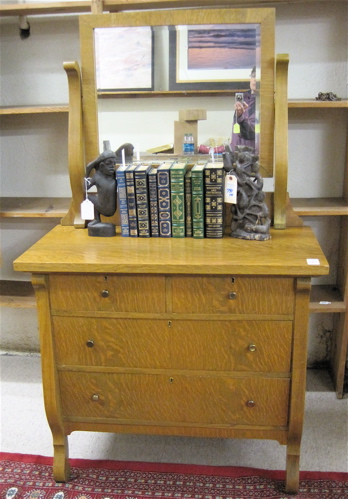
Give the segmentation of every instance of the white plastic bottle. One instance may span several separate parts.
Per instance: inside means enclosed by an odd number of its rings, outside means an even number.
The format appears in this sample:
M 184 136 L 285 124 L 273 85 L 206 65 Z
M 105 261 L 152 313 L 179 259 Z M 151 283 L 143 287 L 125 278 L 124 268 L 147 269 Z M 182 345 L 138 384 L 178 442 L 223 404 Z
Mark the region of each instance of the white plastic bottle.
M 190 155 L 194 155 L 195 149 L 194 141 L 192 132 L 190 133 L 188 137 L 188 144 L 189 142 L 188 153 Z

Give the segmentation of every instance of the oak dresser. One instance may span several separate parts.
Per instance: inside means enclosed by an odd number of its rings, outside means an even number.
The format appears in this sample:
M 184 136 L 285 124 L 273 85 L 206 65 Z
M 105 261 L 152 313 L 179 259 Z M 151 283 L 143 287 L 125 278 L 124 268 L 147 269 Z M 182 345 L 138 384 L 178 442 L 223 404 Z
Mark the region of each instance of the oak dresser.
M 289 493 L 298 491 L 300 448 L 304 409 L 307 345 L 307 329 L 311 277 L 328 274 L 328 264 L 310 228 L 305 227 L 271 231 L 272 239 L 263 242 L 232 239 L 123 238 L 119 234 L 113 238 L 88 237 L 86 229 L 57 226 L 14 262 L 15 270 L 31 272 L 37 298 L 41 344 L 44 395 L 47 418 L 53 435 L 54 457 L 53 473 L 56 481 L 68 481 L 69 475 L 67 435 L 76 430 L 210 437 L 274 439 L 287 446 L 286 488 Z

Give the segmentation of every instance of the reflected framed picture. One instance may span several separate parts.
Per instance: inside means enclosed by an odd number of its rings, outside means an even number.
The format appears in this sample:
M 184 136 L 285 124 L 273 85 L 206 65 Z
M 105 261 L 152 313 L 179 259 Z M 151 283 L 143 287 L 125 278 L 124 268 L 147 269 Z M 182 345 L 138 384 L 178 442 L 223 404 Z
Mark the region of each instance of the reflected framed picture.
M 220 24 L 218 25 L 191 25 L 171 27 L 169 35 L 169 46 L 170 56 L 169 79 L 170 90 L 225 90 L 246 91 L 249 87 L 251 69 L 260 67 L 260 24 Z
M 259 108 L 260 131 L 259 138 L 260 162 L 263 177 L 273 177 L 274 171 L 275 71 L 275 9 L 237 9 L 231 8 L 203 9 L 181 9 L 125 12 L 95 15 L 88 14 L 79 16 L 82 76 L 81 80 L 85 128 L 85 141 L 86 161 L 92 161 L 99 153 L 100 147 L 99 143 L 98 110 L 102 99 L 112 98 L 115 93 L 134 96 L 138 88 L 138 94 L 147 93 L 151 95 L 152 66 L 148 64 L 146 72 L 147 80 L 140 78 L 140 84 L 135 79 L 135 69 L 133 65 L 127 83 L 115 81 L 121 68 L 126 69 L 129 62 L 129 44 L 135 42 L 134 38 L 116 36 L 111 43 L 116 47 L 121 40 L 126 50 L 116 56 L 123 58 L 123 62 L 115 64 L 107 52 L 110 44 L 106 44 L 106 60 L 101 53 L 99 43 L 95 41 L 98 30 L 126 28 L 125 34 L 130 27 L 135 28 L 134 33 L 138 33 L 137 28 L 144 28 L 149 41 L 148 48 L 145 52 L 145 59 L 153 61 L 154 73 L 154 88 L 157 84 L 160 88 L 158 97 L 168 96 L 176 99 L 189 95 L 191 89 L 198 100 L 203 94 L 205 98 L 223 97 L 225 108 L 221 113 L 223 120 L 226 115 L 229 131 L 234 103 L 233 93 L 250 91 L 252 68 L 256 65 L 256 88 L 259 96 L 256 104 Z M 193 40 L 186 46 L 187 62 L 183 62 L 180 51 L 184 45 L 182 37 L 177 35 L 180 26 L 188 26 L 183 33 L 188 41 L 189 34 L 201 36 L 197 47 L 204 46 L 202 36 L 213 27 L 213 43 L 208 37 L 205 50 L 209 50 L 209 42 L 215 54 L 211 61 L 206 60 L 208 67 L 197 68 L 209 72 L 209 74 L 192 75 L 192 62 Z M 234 37 L 234 45 L 231 40 L 227 49 L 229 66 L 224 67 L 218 59 L 223 48 L 219 43 L 219 38 L 225 41 L 228 35 Z M 139 110 L 140 114 L 149 108 L 148 124 L 154 119 L 153 112 L 161 107 L 156 101 L 156 109 L 151 105 Z M 187 107 L 185 103 L 176 100 L 168 104 L 175 109 Z M 242 67 L 231 66 L 231 61 L 237 61 L 237 53 L 242 54 Z M 106 61 L 97 82 L 96 67 L 100 73 L 100 61 Z M 102 87 L 115 89 L 115 91 L 97 91 Z M 184 67 L 190 72 L 185 75 L 179 73 Z M 235 70 L 246 71 L 240 77 Z M 154 44 L 149 34 L 153 30 Z M 222 77 L 218 74 L 217 70 L 222 70 Z M 142 130 L 145 139 L 147 130 Z M 110 83 L 109 74 L 114 75 Z M 113 108 L 117 108 L 116 103 L 112 103 Z M 139 56 L 136 44 L 135 53 Z M 152 46 L 155 54 L 152 59 Z M 232 74 L 226 73 L 232 69 Z M 142 58 L 138 63 L 143 64 Z M 169 70 L 171 77 L 169 82 Z
M 97 91 L 146 91 L 153 90 L 153 32 L 151 26 L 129 27 L 99 28 L 95 29 L 95 62 Z

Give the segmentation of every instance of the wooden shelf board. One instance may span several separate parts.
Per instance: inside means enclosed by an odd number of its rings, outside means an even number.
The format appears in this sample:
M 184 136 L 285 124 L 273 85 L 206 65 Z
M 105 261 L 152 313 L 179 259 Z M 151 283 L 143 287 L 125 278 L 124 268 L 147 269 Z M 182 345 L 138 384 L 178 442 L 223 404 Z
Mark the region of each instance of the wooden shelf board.
M 5 4 L 0 7 L 0 17 L 11 16 L 34 15 L 59 14 L 91 12 L 91 2 L 87 0 L 82 1 L 56 2 L 40 2 L 28 4 Z
M 290 99 L 288 102 L 288 107 L 291 108 L 348 108 L 348 99 L 343 99 L 339 101 L 318 101 L 315 99 L 298 99 L 294 100 Z
M 342 198 L 291 198 L 291 204 L 294 211 L 297 215 L 302 216 L 337 216 L 341 216 L 348 215 L 348 203 Z
M 35 296 L 33 287 L 31 282 L 25 281 L 10 281 L 4 280 L 0 282 L 0 306 L 4 307 L 25 308 L 36 308 L 36 303 Z
M 314 285 L 311 290 L 310 307 L 310 313 L 343 313 L 347 310 L 341 294 L 339 290 L 336 286 L 332 285 Z
M 20 115 L 33 114 L 56 113 L 68 113 L 69 109 L 69 105 L 44 105 L 40 106 L 28 106 L 6 107 L 0 107 L 0 115 Z
M 98 98 L 120 98 L 159 97 L 196 96 L 194 95 L 205 96 L 219 96 L 224 95 L 229 96 L 234 95 L 235 91 L 229 90 L 200 90 L 172 91 L 136 91 L 132 92 L 116 91 L 98 91 Z M 10 106 L 5 106 L 0 108 L 0 115 L 4 116 L 9 115 L 22 115 L 33 114 L 56 113 L 69 113 L 69 105 L 61 104 L 63 105 Z M 295 101 L 289 100 L 288 105 L 289 108 L 348 108 L 348 100 L 329 102 L 310 100 L 297 100 Z
M 218 97 L 222 95 L 228 96 L 232 96 L 235 94 L 235 90 L 185 90 L 187 91 L 181 90 L 182 91 L 176 90 L 172 91 L 170 90 L 158 91 L 154 90 L 154 91 L 133 91 L 128 92 L 120 91 L 98 91 L 97 93 L 99 98 L 121 98 L 158 97 L 177 97 L 188 96 L 186 97 L 195 96 L 216 96 Z
M 215 6 L 222 7 L 264 7 L 275 6 L 287 3 L 299 3 L 299 0 L 220 0 L 216 3 L 212 0 L 104 0 L 103 5 L 104 12 L 115 12 L 127 10 L 131 10 L 175 8 L 186 8 Z M 10 16 L 58 14 L 76 13 L 91 12 L 91 6 L 92 2 L 87 0 L 63 2 L 45 2 L 13 4 L 4 4 L 0 6 L 0 17 Z M 315 1 L 328 1 L 326 0 L 300 0 L 300 3 L 312 3 Z M 346 0 L 337 0 L 343 2 Z
M 70 205 L 70 198 L 37 198 L 23 197 L 19 198 L 7 197 L 0 198 L 0 217 L 7 218 L 41 218 L 60 218 L 64 217 L 68 210 Z

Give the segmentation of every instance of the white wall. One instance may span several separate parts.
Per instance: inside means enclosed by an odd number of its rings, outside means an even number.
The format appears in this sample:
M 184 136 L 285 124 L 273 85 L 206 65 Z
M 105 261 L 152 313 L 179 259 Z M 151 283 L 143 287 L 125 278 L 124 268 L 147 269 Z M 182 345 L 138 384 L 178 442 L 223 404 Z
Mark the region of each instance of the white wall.
M 276 52 L 290 54 L 289 79 L 289 98 L 313 98 L 320 92 L 332 91 L 342 97 L 347 97 L 347 62 L 348 58 L 347 21 L 347 3 L 330 1 L 276 6 Z M 1 88 L 1 106 L 67 103 L 68 93 L 66 76 L 62 66 L 64 61 L 79 60 L 78 16 L 43 17 L 30 18 L 31 35 L 26 41 L 19 38 L 18 18 L 2 19 L 0 24 Z M 55 115 L 20 117 L 3 117 L 1 129 L 1 196 L 70 196 L 70 190 L 67 171 L 67 115 Z M 231 131 L 232 103 L 229 98 L 213 97 L 167 98 L 160 99 L 105 99 L 100 102 L 100 146 L 105 139 L 110 140 L 113 148 L 127 141 L 139 144 L 141 150 L 173 142 L 173 123 L 178 117 L 178 110 L 182 108 L 206 108 L 208 119 L 199 123 L 199 139 L 202 144 L 212 138 L 226 140 Z M 346 115 L 342 110 L 293 110 L 289 110 L 289 192 L 292 197 L 340 196 L 342 192 L 343 166 L 345 151 Z M 29 279 L 23 274 L 14 273 L 11 262 L 52 226 L 52 222 L 4 220 L 1 232 L 3 263 L 0 275 L 2 279 Z M 309 219 L 322 245 L 329 255 L 333 270 L 325 281 L 335 283 L 335 263 L 337 259 L 337 218 L 323 220 Z M 325 360 L 328 345 L 322 346 L 323 330 L 330 331 L 331 317 L 311 318 L 310 364 Z M 26 345 L 30 334 L 36 346 L 37 331 L 22 330 Z M 7 332 L 12 328 L 1 325 Z

